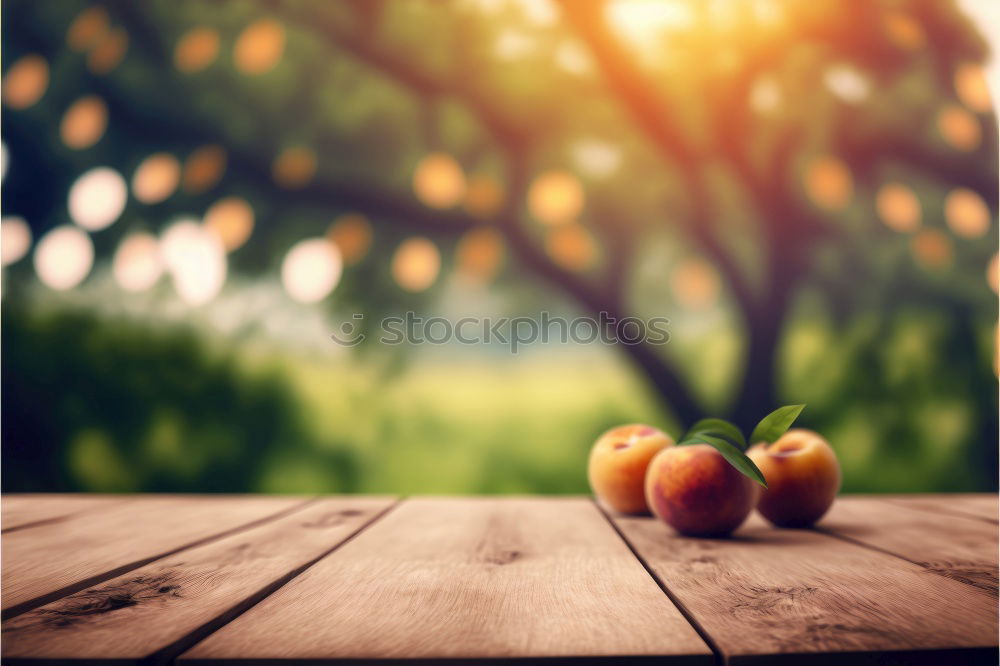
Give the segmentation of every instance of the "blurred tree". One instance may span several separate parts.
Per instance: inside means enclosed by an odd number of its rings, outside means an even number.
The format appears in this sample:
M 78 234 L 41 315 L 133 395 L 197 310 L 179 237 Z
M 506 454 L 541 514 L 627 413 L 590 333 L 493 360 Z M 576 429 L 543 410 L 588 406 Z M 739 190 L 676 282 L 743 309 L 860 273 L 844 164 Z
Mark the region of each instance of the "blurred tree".
M 903 312 L 938 313 L 950 322 L 938 371 L 971 382 L 978 432 L 996 434 L 995 380 L 990 370 L 997 302 L 981 277 L 997 246 L 997 127 L 980 67 L 987 51 L 982 39 L 951 1 L 738 2 L 469 0 L 447 4 L 386 0 L 243 3 L 109 1 L 87 4 L 9 2 L 4 11 L 4 140 L 15 165 L 4 188 L 4 210 L 27 218 L 36 232 L 62 220 L 64 193 L 81 168 L 107 162 L 128 173 L 153 153 L 181 154 L 180 189 L 177 195 L 127 201 L 125 218 L 162 220 L 185 211 L 205 211 L 225 195 L 250 202 L 254 241 L 229 259 L 238 270 L 255 271 L 272 266 L 274 254 L 341 214 L 355 215 L 329 231 L 349 266 L 336 303 L 377 312 L 421 303 L 438 274 L 441 247 L 457 249 L 456 267 L 478 267 L 489 280 L 506 248 L 515 260 L 504 278 L 536 280 L 562 291 L 584 312 L 617 317 L 662 315 L 672 304 L 695 309 L 724 298 L 744 342 L 725 414 L 746 426 L 780 401 L 780 346 L 794 311 L 822 302 L 837 336 L 867 335 L 862 353 L 836 361 L 856 368 L 840 391 L 873 390 L 890 380 L 876 345 Z M 695 388 L 700 370 L 662 346 L 619 344 L 682 423 L 707 412 Z M 39 54 L 49 85 L 40 104 L 11 82 L 13 68 L 38 67 Z M 654 269 L 655 289 L 649 295 L 639 269 L 664 242 L 674 249 L 675 270 Z M 97 239 L 98 251 L 109 251 L 125 232 L 113 228 Z M 874 315 L 881 324 L 854 334 L 859 321 Z M 961 376 L 947 366 L 953 352 L 963 356 Z M 238 239 L 247 224 L 229 216 Z

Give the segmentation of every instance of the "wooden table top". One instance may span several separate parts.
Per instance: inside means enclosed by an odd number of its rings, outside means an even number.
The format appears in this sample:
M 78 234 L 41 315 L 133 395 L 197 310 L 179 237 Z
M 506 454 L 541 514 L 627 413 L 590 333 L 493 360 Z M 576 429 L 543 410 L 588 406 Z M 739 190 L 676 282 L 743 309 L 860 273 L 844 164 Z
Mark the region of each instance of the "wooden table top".
M 379 497 L 6 495 L 2 501 L 2 643 L 4 663 L 76 660 L 158 663 L 401 662 L 414 663 L 490 661 L 712 663 L 998 663 L 998 503 L 995 495 L 842 496 L 816 530 L 776 530 L 755 515 L 730 539 L 683 539 L 654 519 L 611 515 L 585 497 Z

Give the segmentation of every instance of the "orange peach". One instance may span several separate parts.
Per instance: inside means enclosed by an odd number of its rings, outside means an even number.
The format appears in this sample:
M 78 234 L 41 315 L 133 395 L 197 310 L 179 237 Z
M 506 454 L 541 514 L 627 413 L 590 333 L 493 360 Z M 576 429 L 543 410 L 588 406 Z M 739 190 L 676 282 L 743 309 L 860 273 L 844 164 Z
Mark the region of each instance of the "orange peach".
M 758 498 L 758 485 L 732 466 L 718 451 L 708 444 L 694 444 L 662 450 L 650 463 L 645 482 L 646 499 L 653 513 L 681 534 L 696 536 L 721 536 L 730 533 L 742 524 L 752 510 Z
M 648 513 L 643 488 L 646 471 L 649 461 L 661 450 L 674 444 L 673 438 L 663 432 L 648 425 L 634 424 L 613 428 L 599 437 L 591 450 L 588 467 L 588 478 L 592 489 L 599 499 L 616 511 L 629 514 Z
M 815 432 L 804 429 L 792 429 L 771 444 L 759 443 L 748 450 L 748 455 L 763 473 L 768 483 L 768 489 L 762 492 L 757 508 L 763 516 L 778 527 L 802 527 L 811 525 L 820 519 L 830 507 L 840 487 L 841 475 L 839 464 L 832 449 L 824 438 Z

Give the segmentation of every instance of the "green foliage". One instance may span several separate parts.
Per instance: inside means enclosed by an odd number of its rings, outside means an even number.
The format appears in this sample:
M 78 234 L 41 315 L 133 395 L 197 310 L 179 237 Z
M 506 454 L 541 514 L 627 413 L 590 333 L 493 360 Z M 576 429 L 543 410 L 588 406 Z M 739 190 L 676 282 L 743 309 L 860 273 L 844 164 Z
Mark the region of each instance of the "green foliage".
M 782 406 L 764 417 L 755 427 L 750 437 L 750 444 L 765 443 L 773 443 L 787 431 L 805 408 L 805 404 Z

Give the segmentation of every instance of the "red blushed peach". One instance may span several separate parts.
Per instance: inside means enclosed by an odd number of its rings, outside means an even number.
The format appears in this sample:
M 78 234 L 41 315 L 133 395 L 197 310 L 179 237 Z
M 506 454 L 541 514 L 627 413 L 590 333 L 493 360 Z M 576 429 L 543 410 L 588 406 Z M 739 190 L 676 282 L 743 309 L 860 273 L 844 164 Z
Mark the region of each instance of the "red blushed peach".
M 775 525 L 785 527 L 805 527 L 813 524 L 823 516 L 831 505 L 840 487 L 841 475 L 839 464 L 833 451 L 824 438 L 813 431 L 802 429 L 792 429 L 770 445 L 760 443 L 750 449 L 748 455 L 763 473 L 768 484 L 768 489 L 762 492 L 757 508 L 762 515 Z
M 653 513 L 681 534 L 696 536 L 720 536 L 728 534 L 741 525 L 752 510 L 758 498 L 758 485 L 732 466 L 716 449 L 704 443 L 664 449 L 650 462 L 645 483 L 646 499 Z
M 648 512 L 643 489 L 646 470 L 650 460 L 661 450 L 674 444 L 673 438 L 661 431 L 648 425 L 635 424 L 616 427 L 606 432 L 598 438 L 591 451 L 588 467 L 588 478 L 592 489 L 599 499 L 618 512 L 635 514 Z

